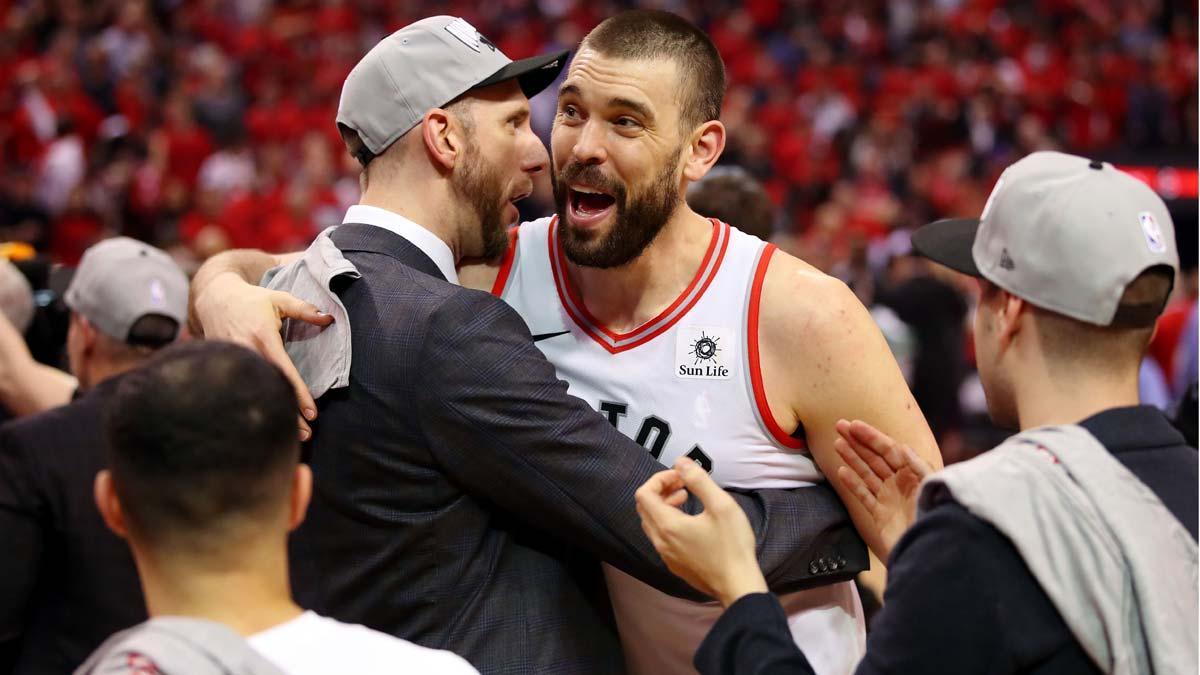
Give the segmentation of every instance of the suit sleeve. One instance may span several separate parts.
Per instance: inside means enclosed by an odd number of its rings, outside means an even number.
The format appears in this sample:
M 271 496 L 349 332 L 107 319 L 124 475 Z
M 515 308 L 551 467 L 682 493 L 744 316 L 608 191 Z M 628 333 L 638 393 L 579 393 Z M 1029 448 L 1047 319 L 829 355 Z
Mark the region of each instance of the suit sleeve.
M 0 427 L 0 541 L 4 541 L 4 553 L 0 557 L 0 672 L 8 672 L 14 667 L 21 641 L 29 616 L 31 595 L 36 585 L 43 547 L 42 525 L 45 508 L 36 475 L 23 446 L 10 426 Z
M 433 453 L 446 470 L 471 491 L 663 591 L 691 598 L 702 597 L 667 570 L 641 529 L 634 500 L 635 490 L 664 467 L 580 400 L 570 395 L 550 364 L 532 342 L 529 331 L 518 315 L 506 304 L 484 293 L 462 292 L 445 301 L 432 320 L 423 351 L 423 372 L 429 375 L 417 387 L 423 429 Z M 764 490 L 734 495 L 748 515 L 757 538 L 760 563 L 773 589 L 783 592 L 839 579 L 837 564 L 814 564 L 815 556 L 841 541 L 857 539 L 845 509 L 831 489 L 822 486 L 789 491 Z M 684 507 L 695 514 L 701 508 L 694 498 Z

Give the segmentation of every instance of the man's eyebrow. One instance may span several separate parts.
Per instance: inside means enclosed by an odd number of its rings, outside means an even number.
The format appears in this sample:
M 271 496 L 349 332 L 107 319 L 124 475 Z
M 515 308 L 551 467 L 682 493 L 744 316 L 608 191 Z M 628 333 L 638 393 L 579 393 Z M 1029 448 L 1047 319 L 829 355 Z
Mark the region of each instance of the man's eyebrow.
M 654 116 L 649 107 L 642 103 L 629 99 L 621 97 L 615 97 L 608 100 L 610 107 L 624 108 L 632 111 L 646 120 L 653 120 Z
M 622 97 L 609 98 L 608 105 L 610 107 L 627 109 L 647 120 L 654 120 L 654 114 L 646 104 L 630 99 Z M 558 93 L 560 97 L 571 95 L 571 96 L 582 97 L 582 93 L 578 86 L 568 83 L 564 83 L 560 88 Z

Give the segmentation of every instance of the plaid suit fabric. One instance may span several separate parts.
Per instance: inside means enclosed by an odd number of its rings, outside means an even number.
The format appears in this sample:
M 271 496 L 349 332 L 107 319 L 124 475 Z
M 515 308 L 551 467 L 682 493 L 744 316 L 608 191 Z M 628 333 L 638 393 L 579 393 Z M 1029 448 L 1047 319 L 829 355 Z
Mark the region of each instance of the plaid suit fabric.
M 667 592 L 694 598 L 698 595 L 667 570 L 640 529 L 633 492 L 662 466 L 579 399 L 569 396 L 516 313 L 496 297 L 446 283 L 428 257 L 404 239 L 379 227 L 351 224 L 334 231 L 333 240 L 363 276 L 337 289 L 350 318 L 353 356 L 349 387 L 325 394 L 307 453 L 314 475 L 314 497 L 307 521 L 294 536 L 293 571 L 298 599 L 317 611 L 344 621 L 360 622 L 424 645 L 456 651 L 485 673 L 602 673 L 622 670 L 622 657 L 606 610 L 585 592 L 568 563 L 579 549 Z M 863 563 L 813 573 L 812 561 L 821 555 L 866 560 L 843 507 L 828 487 L 737 495 L 758 534 L 760 558 L 774 590 L 785 591 L 844 579 Z

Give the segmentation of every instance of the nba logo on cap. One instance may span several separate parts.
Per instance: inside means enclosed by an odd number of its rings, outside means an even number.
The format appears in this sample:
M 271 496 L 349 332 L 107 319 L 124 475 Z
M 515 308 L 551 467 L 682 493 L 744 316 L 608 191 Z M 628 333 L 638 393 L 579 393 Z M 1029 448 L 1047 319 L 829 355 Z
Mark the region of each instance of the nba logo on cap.
M 1147 212 L 1141 212 L 1138 217 L 1141 227 L 1146 239 L 1149 250 L 1154 253 L 1162 253 L 1166 252 L 1166 242 L 1162 231 L 1159 225 L 1151 213 Z
M 156 307 L 162 307 L 165 303 L 165 290 L 162 283 L 159 279 L 152 279 L 150 286 L 150 294 L 151 304 Z

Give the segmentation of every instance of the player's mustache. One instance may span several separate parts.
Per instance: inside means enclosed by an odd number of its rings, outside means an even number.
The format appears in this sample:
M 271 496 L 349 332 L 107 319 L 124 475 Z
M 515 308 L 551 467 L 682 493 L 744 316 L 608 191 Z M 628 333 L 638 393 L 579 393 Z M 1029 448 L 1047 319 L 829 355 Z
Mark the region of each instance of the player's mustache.
M 607 175 L 599 166 L 592 164 L 585 164 L 574 161 L 562 168 L 558 173 L 558 182 L 560 190 L 565 191 L 571 183 L 581 184 L 604 192 L 614 197 L 618 203 L 623 203 L 626 196 L 626 189 L 623 183 Z

